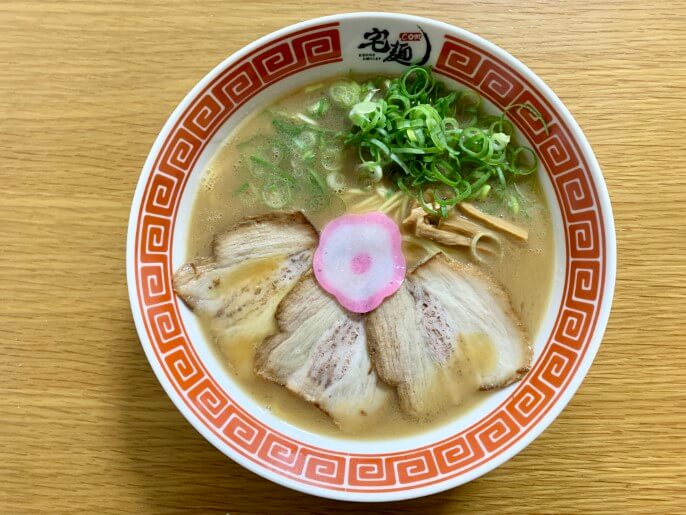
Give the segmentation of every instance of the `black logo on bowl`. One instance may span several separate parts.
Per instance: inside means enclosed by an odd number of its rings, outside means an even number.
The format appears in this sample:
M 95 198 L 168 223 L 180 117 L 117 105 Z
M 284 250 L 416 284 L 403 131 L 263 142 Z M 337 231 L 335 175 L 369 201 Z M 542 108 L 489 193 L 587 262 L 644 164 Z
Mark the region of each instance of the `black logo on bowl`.
M 375 27 L 363 34 L 364 41 L 358 45 L 358 49 L 365 50 L 358 55 L 365 61 L 397 62 L 404 65 L 423 65 L 428 62 L 431 51 L 431 45 L 428 35 L 421 27 L 417 25 L 418 31 L 399 32 L 397 38 L 389 38 L 390 34 L 388 30 Z M 417 61 L 413 63 L 413 57 L 422 55 Z

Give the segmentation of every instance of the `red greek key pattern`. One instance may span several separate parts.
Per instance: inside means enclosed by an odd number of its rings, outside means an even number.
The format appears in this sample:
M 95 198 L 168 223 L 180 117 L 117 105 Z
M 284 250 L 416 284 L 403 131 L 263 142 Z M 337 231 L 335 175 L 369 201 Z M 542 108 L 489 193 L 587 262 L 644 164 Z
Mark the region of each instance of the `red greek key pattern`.
M 319 31 L 312 35 L 312 33 L 297 37 L 292 40 L 293 49 L 297 58 L 301 61 L 305 60 L 310 63 L 321 63 L 336 60 L 341 57 L 341 49 L 338 29 L 334 28 Z
M 141 248 L 140 260 L 144 263 L 152 263 L 167 262 L 171 241 L 171 220 L 168 218 L 150 215 L 144 215 L 140 224 L 140 232 L 144 240 L 144 244 Z
M 179 323 L 177 312 L 173 303 L 169 302 L 164 304 L 156 305 L 148 309 L 146 313 L 146 318 L 151 330 L 151 334 L 155 339 L 156 344 L 161 345 L 166 345 L 173 341 L 177 341 L 182 335 L 182 329 Z
M 434 69 L 451 76 L 457 80 L 466 84 L 480 84 L 483 79 L 485 70 L 480 67 L 484 59 L 483 54 L 477 49 L 455 38 L 447 36 Z
M 224 103 L 208 94 L 201 98 L 190 111 L 186 119 L 186 126 L 192 134 L 196 135 L 201 138 L 205 138 L 214 132 L 221 122 L 221 114 L 228 104 L 232 106 L 231 102 Z
M 505 410 L 512 415 L 513 419 L 521 426 L 526 426 L 536 413 L 536 408 L 539 407 L 544 400 L 545 394 L 540 388 L 530 383 L 526 384 L 507 400 Z M 550 394 L 553 391 L 547 388 L 546 393 Z
M 538 153 L 543 162 L 546 167 L 553 175 L 557 175 L 572 169 L 580 164 L 575 152 L 571 145 L 567 135 L 561 129 L 558 124 L 551 124 L 548 128 L 548 132 L 543 131 L 547 137 L 537 144 Z
M 222 430 L 223 434 L 247 453 L 255 454 L 260 447 L 267 433 L 265 429 L 255 424 L 251 418 L 245 416 L 242 412 L 237 410 L 235 406 L 231 405 L 228 409 L 228 422 Z
M 523 91 L 523 85 L 515 80 L 513 76 L 507 72 L 504 68 L 493 63 L 485 72 L 481 84 L 481 93 L 491 98 L 496 99 L 501 103 L 507 103 L 508 99 L 515 98 Z
M 520 431 L 511 415 L 506 410 L 502 409 L 497 411 L 494 415 L 488 418 L 484 423 L 479 425 L 474 429 L 476 438 L 481 444 L 486 453 L 491 453 L 498 449 L 504 441 L 508 441 L 513 435 Z
M 476 437 L 475 433 L 473 432 L 453 438 L 445 442 L 438 445 L 433 449 L 434 455 L 440 471 L 443 474 L 449 474 L 465 468 L 471 464 L 479 461 L 485 456 L 485 452 Z
M 410 484 L 428 480 L 436 476 L 438 469 L 433 455 L 429 449 L 420 451 L 416 451 L 393 457 L 387 460 L 386 465 L 394 468 L 395 476 L 400 484 Z
M 200 414 L 204 416 L 215 428 L 221 428 L 230 415 L 229 409 L 229 401 L 228 397 L 212 379 L 204 372 L 201 380 L 193 387 L 188 392 L 188 398 L 195 406 Z
M 140 270 L 141 284 L 141 291 L 146 305 L 152 306 L 163 302 L 167 302 L 171 301 L 171 292 L 168 281 L 166 279 L 167 274 L 162 262 L 155 264 L 148 264 L 141 266 Z
M 545 127 L 551 126 L 554 120 L 553 116 L 547 106 L 529 89 L 524 89 L 511 103 L 515 105 L 520 104 L 529 104 L 536 108 L 541 115 L 542 119 L 537 118 L 531 111 L 525 108 L 519 107 L 514 108 L 509 111 L 508 115 L 517 126 L 532 143 L 539 143 L 547 138 L 549 134 Z
M 304 466 L 303 475 L 310 480 L 331 485 L 342 485 L 345 479 L 346 461 L 344 457 L 326 452 L 322 452 L 309 449 L 303 448 L 301 452 L 301 458 L 304 462 Z
M 527 81 L 520 77 L 504 63 L 466 42 L 460 41 L 451 36 L 447 36 L 434 70 L 468 86 L 502 109 L 518 104 L 529 103 L 538 109 L 546 123 L 547 127 L 528 110 L 520 107 L 512 109 L 509 114 L 512 120 L 536 147 L 537 153 L 545 165 L 548 172 L 554 175 L 571 169 L 579 165 L 578 150 L 571 143 L 566 130 L 562 129 L 553 113 L 552 108 L 533 88 Z
M 542 365 L 538 373 L 541 380 L 554 390 L 558 390 L 569 377 L 569 373 L 577 358 L 577 354 L 574 350 L 554 342 L 547 347 L 541 359 Z
M 152 214 L 167 217 L 171 216 L 179 199 L 179 195 L 183 174 L 174 169 L 169 169 L 168 173 L 157 173 L 152 176 L 150 184 L 151 190 L 150 194 L 146 200 L 146 211 Z
M 349 476 L 348 480 L 351 487 L 382 487 L 394 484 L 396 483 L 396 478 L 395 469 L 388 466 L 387 460 L 379 456 L 361 457 L 355 456 L 350 458 Z
M 300 474 L 303 468 L 303 461 L 299 453 L 300 446 L 292 440 L 283 437 L 274 433 L 269 433 L 258 452 L 258 457 L 278 468 L 296 475 Z
M 164 361 L 170 373 L 177 381 L 177 383 L 181 389 L 186 390 L 197 383 L 201 379 L 203 374 L 195 356 L 191 355 L 186 346 L 179 346 L 174 348 L 171 352 L 164 356 Z
M 226 111 L 230 111 L 234 109 L 235 104 L 241 104 L 253 95 L 254 92 L 262 88 L 263 83 L 253 65 L 250 61 L 246 61 L 235 67 L 232 74 L 227 74 L 211 88 L 212 94 L 219 100 Z M 217 119 L 221 121 L 220 115 L 224 113 L 218 113 Z
M 184 124 L 176 130 L 171 140 L 166 146 L 158 169 L 171 175 L 184 174 L 188 172 L 192 167 L 200 153 L 203 141 L 191 131 L 196 127 L 194 119 L 189 119 L 188 114 L 184 120 Z
M 269 85 L 303 69 L 342 60 L 338 23 L 328 23 L 282 36 L 227 65 L 192 101 L 158 151 L 140 205 L 135 249 L 138 299 L 151 346 L 168 380 L 195 417 L 226 446 L 264 468 L 300 482 L 331 489 L 364 492 L 388 492 L 411 489 L 453 478 L 488 462 L 518 442 L 553 405 L 560 393 L 567 387 L 585 353 L 598 314 L 605 271 L 602 215 L 588 169 L 572 134 L 555 108 L 517 71 L 497 57 L 455 37 L 446 36 L 435 65 L 435 71 L 467 85 L 502 108 L 519 103 L 531 103 L 542 113 L 546 126 L 526 109 L 514 108 L 508 112 L 512 120 L 531 142 L 553 183 L 564 223 L 567 255 L 565 290 L 558 317 L 547 345 L 529 373 L 501 405 L 471 427 L 444 440 L 422 448 L 395 453 L 354 454 L 318 448 L 279 433 L 243 410 L 205 369 L 185 331 L 171 284 L 171 256 L 173 224 L 186 182 L 202 150 L 229 116 L 249 99 Z

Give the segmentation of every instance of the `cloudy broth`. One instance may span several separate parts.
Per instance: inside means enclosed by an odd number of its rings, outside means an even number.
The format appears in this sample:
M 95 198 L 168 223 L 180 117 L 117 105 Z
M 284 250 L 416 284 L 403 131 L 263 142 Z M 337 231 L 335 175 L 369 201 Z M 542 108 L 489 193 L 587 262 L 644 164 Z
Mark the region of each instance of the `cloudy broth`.
M 223 144 L 204 171 L 192 211 L 186 260 L 211 254 L 211 244 L 215 235 L 230 228 L 242 218 L 270 211 L 261 201 L 245 194 L 250 175 L 246 172 L 245 147 L 258 137 L 273 132 L 274 113 L 301 113 L 320 98 L 330 80 L 289 94 L 273 105 L 243 122 Z M 500 283 L 509 294 L 514 310 L 521 319 L 533 342 L 547 308 L 551 287 L 554 259 L 554 248 L 550 214 L 537 179 L 533 177 L 517 186 L 518 192 L 526 201 L 526 213 L 507 217 L 530 232 L 528 242 L 522 242 L 503 237 L 502 259 L 487 260 L 479 266 Z M 320 434 L 341 436 L 341 432 L 326 414 L 281 386 L 258 377 L 253 370 L 254 352 L 264 338 L 276 332 L 276 323 L 271 311 L 235 329 L 230 344 L 214 345 L 231 376 L 257 403 L 274 415 L 300 428 Z M 395 398 L 379 413 L 369 418 L 368 424 L 348 436 L 368 439 L 394 437 L 420 432 L 455 418 L 472 408 L 490 394 L 478 391 L 467 398 L 463 404 L 449 409 L 438 417 L 419 421 L 403 414 Z M 326 206 L 305 212 L 318 230 L 329 220 L 346 212 L 359 211 L 344 192 Z M 356 151 L 346 149 L 341 152 L 342 171 L 352 183 L 357 157 Z M 335 131 L 343 129 L 347 121 L 344 111 L 328 118 L 322 123 L 323 128 Z M 407 242 L 403 249 L 408 262 L 408 269 L 425 256 L 422 250 Z M 251 274 L 262 273 L 274 264 L 266 262 L 247 266 L 242 272 L 240 280 L 249 281 Z M 443 249 L 453 258 L 466 263 L 473 262 L 466 250 Z M 499 214 L 503 206 L 493 201 L 479 205 L 484 211 Z M 291 159 L 298 156 L 288 150 L 278 159 Z M 213 335 L 206 331 L 207 340 L 214 341 Z

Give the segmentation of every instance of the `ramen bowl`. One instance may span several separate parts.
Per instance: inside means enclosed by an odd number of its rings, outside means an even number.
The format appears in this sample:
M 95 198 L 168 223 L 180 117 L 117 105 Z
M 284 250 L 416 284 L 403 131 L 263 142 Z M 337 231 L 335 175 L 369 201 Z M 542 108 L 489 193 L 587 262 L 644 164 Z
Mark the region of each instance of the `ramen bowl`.
M 599 347 L 609 314 L 615 281 L 615 235 L 610 203 L 600 168 L 581 130 L 560 100 L 535 74 L 512 56 L 486 40 L 448 24 L 414 16 L 385 13 L 353 13 L 316 19 L 293 25 L 263 37 L 233 54 L 208 74 L 193 88 L 170 116 L 151 149 L 135 191 L 129 223 L 127 251 L 128 286 L 134 320 L 146 355 L 163 388 L 183 415 L 215 447 L 242 466 L 278 484 L 317 496 L 354 501 L 391 501 L 427 495 L 466 483 L 507 461 L 534 440 L 561 412 L 581 383 Z M 533 338 L 534 356 L 530 372 L 519 382 L 489 395 L 487 399 L 452 421 L 411 436 L 369 441 L 315 434 L 293 426 L 257 403 L 234 382 L 190 311 L 173 295 L 172 273 L 184 262 L 190 215 L 202 172 L 223 141 L 249 114 L 286 93 L 314 81 L 347 73 L 397 75 L 412 64 L 432 65 L 435 75 L 453 87 L 472 88 L 494 108 L 502 110 L 517 104 L 531 104 L 546 123 L 527 109 L 510 109 L 508 114 L 520 135 L 538 155 L 540 180 L 552 215 L 555 245 L 555 269 L 551 296 L 543 322 Z

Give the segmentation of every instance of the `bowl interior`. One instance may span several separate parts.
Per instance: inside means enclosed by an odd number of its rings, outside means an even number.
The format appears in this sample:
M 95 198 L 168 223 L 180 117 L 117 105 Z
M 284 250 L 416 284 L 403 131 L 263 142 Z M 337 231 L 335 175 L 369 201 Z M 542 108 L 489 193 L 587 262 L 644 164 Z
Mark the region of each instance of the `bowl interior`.
M 141 339 L 154 371 L 176 405 L 206 438 L 228 455 L 259 474 L 290 487 L 323 496 L 359 500 L 385 500 L 414 497 L 461 484 L 493 468 L 515 454 L 545 428 L 566 404 L 588 368 L 602 337 L 614 281 L 614 243 L 609 202 L 598 166 L 574 120 L 548 88 L 518 61 L 486 41 L 448 25 L 416 17 L 384 14 L 355 14 L 310 21 L 269 35 L 233 55 L 204 78 L 174 111 L 150 153 L 134 199 L 129 230 L 128 269 L 132 308 Z M 286 423 L 265 410 L 233 382 L 190 311 L 175 299 L 171 290 L 171 273 L 184 262 L 190 215 L 202 172 L 224 140 L 246 116 L 287 92 L 317 80 L 349 72 L 400 74 L 407 64 L 403 60 L 433 65 L 436 73 L 451 86 L 476 90 L 494 112 L 517 103 L 532 103 L 546 119 L 547 129 L 524 109 L 509 111 L 521 138 L 537 151 L 541 162 L 539 174 L 552 215 L 556 249 L 554 282 L 547 313 L 534 340 L 535 355 L 532 370 L 521 382 L 496 392 L 463 417 L 424 433 L 396 439 L 369 441 L 313 434 Z M 394 58 L 384 45 L 374 45 L 379 33 L 398 49 Z

